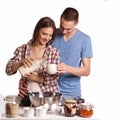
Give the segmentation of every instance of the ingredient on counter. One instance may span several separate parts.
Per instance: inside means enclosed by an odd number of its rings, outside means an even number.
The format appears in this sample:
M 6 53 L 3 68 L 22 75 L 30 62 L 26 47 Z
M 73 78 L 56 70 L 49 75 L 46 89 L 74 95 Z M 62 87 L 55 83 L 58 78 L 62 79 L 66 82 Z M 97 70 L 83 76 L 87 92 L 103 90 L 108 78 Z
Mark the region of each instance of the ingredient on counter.
M 6 117 L 13 118 L 18 116 L 19 110 L 19 105 L 20 104 L 16 103 L 16 97 L 18 97 L 13 95 L 9 95 L 4 98 L 4 99 L 6 103 L 5 104 L 5 109 Z
M 34 116 L 34 108 L 32 107 L 27 107 L 23 108 L 24 110 L 24 117 L 29 117 L 29 118 Z
M 35 115 L 38 117 L 42 118 L 46 118 L 47 110 L 45 107 L 41 106 L 37 107 L 35 109 Z
M 93 105 L 89 103 L 81 103 L 80 113 L 80 117 L 84 117 L 87 118 L 92 116 L 93 114 Z
M 85 101 L 86 100 L 81 98 L 79 99 L 75 99 L 77 102 L 77 106 L 76 115 L 78 115 L 78 117 L 80 113 L 81 103 L 84 103 Z
M 64 106 L 64 110 L 65 116 L 69 117 L 73 117 L 76 113 L 76 107 L 77 109 L 76 103 L 77 105 L 76 100 L 65 100 Z

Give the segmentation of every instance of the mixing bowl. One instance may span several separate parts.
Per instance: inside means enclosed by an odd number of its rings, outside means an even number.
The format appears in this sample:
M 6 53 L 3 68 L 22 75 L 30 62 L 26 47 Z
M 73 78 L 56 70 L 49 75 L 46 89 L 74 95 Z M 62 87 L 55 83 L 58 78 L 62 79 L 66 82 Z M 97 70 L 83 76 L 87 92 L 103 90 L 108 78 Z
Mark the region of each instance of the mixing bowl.
M 29 94 L 30 100 L 33 106 L 36 107 L 43 106 L 46 102 L 49 106 L 49 109 L 52 109 L 50 108 L 53 103 L 56 103 L 54 104 L 59 105 L 61 103 L 61 99 L 62 95 L 61 93 L 47 92 L 29 92 Z

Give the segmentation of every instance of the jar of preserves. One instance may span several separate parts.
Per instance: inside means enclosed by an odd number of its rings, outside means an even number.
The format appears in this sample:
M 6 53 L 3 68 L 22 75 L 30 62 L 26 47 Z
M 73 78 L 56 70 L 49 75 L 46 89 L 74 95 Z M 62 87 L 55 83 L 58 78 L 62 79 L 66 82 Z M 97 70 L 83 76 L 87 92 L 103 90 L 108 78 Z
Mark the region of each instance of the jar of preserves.
M 80 117 L 84 117 L 87 118 L 92 116 L 93 114 L 93 105 L 89 103 L 81 103 L 80 113 Z
M 13 118 L 18 116 L 19 109 L 19 105 L 20 104 L 16 103 L 16 97 L 18 96 L 13 95 L 9 95 L 4 98 L 5 104 L 5 111 L 6 117 Z
M 76 100 L 65 100 L 64 106 L 64 110 L 65 116 L 69 117 L 73 117 L 76 113 L 76 108 L 77 108 L 76 104 L 77 104 Z

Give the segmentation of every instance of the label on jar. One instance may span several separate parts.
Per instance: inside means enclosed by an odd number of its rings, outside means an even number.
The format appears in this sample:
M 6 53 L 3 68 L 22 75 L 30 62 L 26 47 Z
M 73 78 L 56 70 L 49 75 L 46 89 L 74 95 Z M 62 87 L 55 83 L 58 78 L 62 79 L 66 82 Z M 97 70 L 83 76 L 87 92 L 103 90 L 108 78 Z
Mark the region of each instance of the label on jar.
M 76 101 L 65 101 L 64 108 L 65 116 L 74 116 L 76 113 Z

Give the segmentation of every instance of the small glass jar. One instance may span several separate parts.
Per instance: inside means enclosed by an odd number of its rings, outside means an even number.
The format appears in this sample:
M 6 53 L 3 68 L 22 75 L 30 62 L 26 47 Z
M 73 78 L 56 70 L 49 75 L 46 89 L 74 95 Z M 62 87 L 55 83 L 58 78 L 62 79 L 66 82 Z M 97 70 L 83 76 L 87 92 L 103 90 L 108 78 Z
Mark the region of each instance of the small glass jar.
M 73 117 L 76 113 L 76 108 L 77 108 L 76 104 L 77 104 L 76 100 L 65 100 L 64 106 L 64 110 L 65 116 L 69 117 Z
M 75 99 L 77 102 L 76 115 L 80 116 L 79 115 L 80 113 L 81 103 L 84 103 L 85 101 L 86 100 L 81 98 L 79 99 Z
M 80 117 L 84 117 L 87 118 L 92 116 L 93 114 L 93 105 L 89 103 L 81 103 L 80 113 Z
M 16 103 L 16 97 L 18 96 L 13 95 L 9 95 L 4 98 L 5 104 L 5 111 L 6 117 L 13 118 L 18 116 L 19 110 L 19 105 L 20 104 Z

